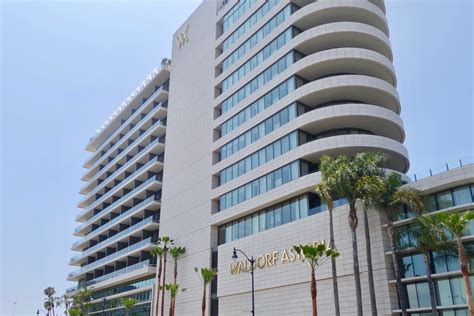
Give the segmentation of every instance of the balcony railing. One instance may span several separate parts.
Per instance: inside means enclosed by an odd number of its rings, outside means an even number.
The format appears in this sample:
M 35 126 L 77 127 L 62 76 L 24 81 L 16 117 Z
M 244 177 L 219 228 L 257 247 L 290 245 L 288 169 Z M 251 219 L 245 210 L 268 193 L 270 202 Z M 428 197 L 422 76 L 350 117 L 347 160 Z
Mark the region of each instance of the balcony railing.
M 89 181 L 97 176 L 97 175 L 102 174 L 102 172 L 111 166 L 117 163 L 117 161 L 124 157 L 124 156 L 130 152 L 131 148 L 132 148 L 147 137 L 151 135 L 155 128 L 161 125 L 165 126 L 164 125 L 162 120 L 159 120 L 153 124 L 142 134 L 131 143 L 126 146 L 121 153 L 120 153 L 110 161 L 104 165 L 99 167 L 96 174 L 92 177 Z M 92 173 L 93 169 L 88 169 L 84 174 L 85 177 L 91 173 Z M 139 149 L 137 153 L 140 151 Z
M 146 225 L 153 222 L 159 222 L 153 218 L 156 216 L 151 216 L 135 224 L 120 232 L 101 242 L 91 247 L 84 251 L 80 254 L 75 256 L 70 259 L 70 263 L 77 261 L 84 258 L 107 245 L 119 239 L 136 230 L 137 230 Z
M 79 269 L 72 272 L 68 274 L 68 278 L 72 278 L 87 272 L 94 269 L 99 266 L 109 261 L 113 260 L 126 254 L 134 251 L 147 245 L 152 243 L 152 237 L 143 240 L 116 252 L 100 259 L 84 266 Z
M 159 157 L 154 157 L 156 158 L 153 158 L 145 164 L 133 172 L 123 179 L 121 180 L 115 180 L 119 182 L 114 183 L 114 186 L 104 193 L 104 195 L 116 190 L 116 189 L 120 188 L 122 184 L 135 177 L 150 166 L 151 165 L 159 161 L 163 162 L 162 161 L 163 159 L 160 160 Z M 98 191 L 103 188 L 107 181 L 103 181 L 105 182 L 100 183 L 94 190 L 89 193 L 89 197 L 96 193 Z M 160 181 L 162 181 L 162 173 L 160 173 L 158 179 Z M 87 196 L 84 200 L 88 198 Z M 82 203 L 83 201 L 79 202 Z
M 121 201 L 125 200 L 128 195 L 128 197 L 133 194 L 133 192 L 136 192 L 145 186 L 145 183 L 149 183 L 153 182 L 152 178 L 156 181 L 162 181 L 162 175 L 154 175 L 128 193 L 120 198 L 116 201 L 111 204 L 101 211 L 101 212 L 107 209 L 112 207 L 112 205 L 117 205 L 119 201 Z M 108 192 L 95 201 L 84 210 L 88 211 L 86 212 L 91 211 L 106 199 L 111 197 L 111 194 Z M 95 215 L 93 216 L 95 216 L 99 214 L 99 213 Z M 89 219 L 90 220 L 93 218 Z
M 103 141 L 101 143 L 97 148 L 97 152 L 98 151 L 102 150 L 103 146 L 109 142 L 121 129 L 120 127 L 124 126 L 134 119 L 139 112 L 139 110 L 149 104 L 148 100 L 152 100 L 159 94 L 163 91 L 168 91 L 169 89 L 169 85 L 168 84 L 159 86 L 159 88 L 155 90 L 151 96 L 144 101 L 142 103 L 126 120 L 126 121 L 120 124 L 113 133 L 109 136 Z M 159 102 L 161 103 L 165 103 L 165 105 L 161 107 L 166 108 L 167 108 L 167 101 Z M 91 159 L 89 158 L 88 162 Z
M 154 109 L 147 114 L 144 118 L 140 119 L 127 133 L 118 139 L 116 143 L 107 150 L 105 152 L 101 153 L 100 157 L 91 165 L 89 169 L 92 169 L 96 167 L 103 159 L 107 154 L 114 150 L 118 147 L 124 143 L 122 141 L 127 139 L 131 136 L 130 135 L 137 131 L 141 126 L 142 123 L 146 121 L 154 115 L 156 114 L 157 110 L 153 110 L 155 109 L 159 107 L 160 103 L 158 103 L 154 108 Z M 166 126 L 166 118 L 162 119 L 161 119 L 154 123 L 147 130 L 157 123 L 157 122 L 161 122 L 163 126 Z
M 137 270 L 141 269 L 145 267 L 150 266 L 150 259 L 143 261 L 129 266 L 116 271 L 112 272 L 91 280 L 82 282 L 79 283 L 78 286 L 75 286 L 68 289 L 67 290 L 68 293 L 75 291 L 82 288 L 86 287 L 117 277 L 131 272 Z
M 87 241 L 96 236 L 101 232 L 107 228 L 117 223 L 124 218 L 125 218 L 139 209 L 151 202 L 157 200 L 158 197 L 152 196 L 144 200 L 125 212 L 109 221 L 103 225 L 99 226 L 98 228 L 91 232 L 83 238 L 73 243 L 73 248 Z

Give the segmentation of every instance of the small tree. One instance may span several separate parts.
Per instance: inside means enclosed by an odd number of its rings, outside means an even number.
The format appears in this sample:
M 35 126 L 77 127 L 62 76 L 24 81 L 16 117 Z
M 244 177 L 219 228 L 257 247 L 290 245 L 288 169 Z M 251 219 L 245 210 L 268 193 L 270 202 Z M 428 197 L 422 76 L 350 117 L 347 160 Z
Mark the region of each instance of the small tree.
M 171 255 L 174 259 L 174 277 L 173 284 L 175 284 L 177 283 L 178 265 L 178 258 L 184 254 L 186 249 L 184 248 L 186 247 L 173 247 L 169 249 Z M 175 310 L 175 306 L 173 306 L 173 310 Z
M 130 297 L 126 297 L 121 299 L 121 302 L 125 309 L 125 315 L 128 316 L 129 316 L 129 311 L 136 305 L 137 301 L 136 299 Z
M 472 291 L 469 276 L 468 256 L 467 256 L 465 247 L 461 239 L 468 230 L 470 221 L 474 220 L 474 213 L 471 211 L 467 211 L 462 214 L 460 213 L 442 213 L 438 215 L 437 214 L 438 218 L 447 230 L 453 234 L 456 241 L 457 250 L 466 293 L 467 302 L 469 307 L 470 315 L 474 315 L 474 303 L 472 295 Z
M 69 312 L 69 316 L 81 316 L 82 312 L 81 314 L 81 310 L 75 308 L 71 308 L 70 310 L 69 308 L 68 314 Z
M 174 306 L 175 306 L 177 294 L 180 292 L 183 292 L 187 290 L 183 288 L 181 289 L 179 284 L 173 284 L 175 283 L 171 284 L 166 284 L 164 285 L 164 289 L 167 291 L 170 296 L 170 301 L 169 316 L 174 316 L 175 312 Z
M 203 285 L 202 301 L 201 308 L 202 316 L 205 316 L 206 306 L 206 296 L 207 288 L 208 286 L 217 275 L 218 274 L 217 269 L 211 268 L 204 268 L 198 269 L 198 267 L 195 267 L 194 269 L 201 281 Z
M 155 310 L 154 314 L 152 311 L 152 314 L 158 316 L 159 312 L 159 307 L 160 293 L 161 283 L 162 265 L 163 249 L 161 246 L 157 246 L 149 253 L 154 257 L 156 257 L 157 265 L 156 263 L 155 282 L 154 300 L 155 302 Z
M 75 309 L 79 309 L 81 312 L 81 314 L 87 316 L 89 313 L 90 306 L 90 302 L 92 298 L 92 292 L 87 288 L 82 288 L 73 298 L 73 304 Z
M 315 273 L 316 269 L 324 263 L 326 259 L 331 258 L 339 257 L 339 253 L 328 245 L 327 246 L 323 240 L 322 242 L 318 242 L 311 245 L 299 245 L 293 246 L 293 249 L 299 254 L 302 261 L 306 261 L 311 270 L 311 289 L 312 311 L 312 316 L 317 316 L 317 287 Z
M 173 240 L 168 236 L 164 236 L 158 240 L 161 244 L 163 249 L 163 272 L 162 289 L 165 288 L 166 280 L 166 276 L 167 258 L 167 254 L 169 250 L 169 246 L 173 244 Z M 162 293 L 161 312 L 161 316 L 164 316 L 164 290 Z

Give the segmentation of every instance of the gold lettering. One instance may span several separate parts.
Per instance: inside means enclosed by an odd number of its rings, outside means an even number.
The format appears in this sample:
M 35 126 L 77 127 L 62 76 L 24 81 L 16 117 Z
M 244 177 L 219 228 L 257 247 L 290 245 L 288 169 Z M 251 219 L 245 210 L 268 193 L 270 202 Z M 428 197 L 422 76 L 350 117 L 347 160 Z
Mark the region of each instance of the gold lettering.
M 232 275 L 237 274 L 238 274 L 237 268 L 237 264 L 229 264 L 231 273 Z
M 278 251 L 274 251 L 272 254 L 272 265 L 275 265 L 278 257 L 278 253 L 279 253 Z
M 289 258 L 290 262 L 292 262 L 296 260 L 297 253 L 296 252 L 292 247 L 290 250 L 290 254 Z
M 261 269 L 265 267 L 265 257 L 262 255 L 261 255 L 257 257 L 256 262 L 257 267 Z
M 283 251 L 281 263 L 285 263 L 289 262 L 289 259 L 288 254 L 286 249 Z
M 244 269 L 242 261 L 239 261 L 238 266 L 238 273 L 240 273 L 244 271 Z
M 270 253 L 266 253 L 265 256 L 265 267 L 271 266 L 271 262 L 272 256 Z

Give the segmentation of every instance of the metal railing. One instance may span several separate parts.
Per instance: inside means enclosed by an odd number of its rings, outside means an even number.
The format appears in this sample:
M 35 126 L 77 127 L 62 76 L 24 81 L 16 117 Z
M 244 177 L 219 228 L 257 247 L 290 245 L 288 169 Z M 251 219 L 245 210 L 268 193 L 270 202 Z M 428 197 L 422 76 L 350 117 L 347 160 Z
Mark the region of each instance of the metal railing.
M 416 181 L 433 176 L 437 174 L 449 171 L 453 169 L 459 168 L 465 166 L 465 165 L 474 164 L 474 156 L 470 156 L 472 157 L 467 157 L 460 159 L 447 162 L 443 164 L 438 165 L 433 168 L 430 168 L 420 172 L 414 173 L 410 173 L 414 175 L 412 180 L 416 182 Z

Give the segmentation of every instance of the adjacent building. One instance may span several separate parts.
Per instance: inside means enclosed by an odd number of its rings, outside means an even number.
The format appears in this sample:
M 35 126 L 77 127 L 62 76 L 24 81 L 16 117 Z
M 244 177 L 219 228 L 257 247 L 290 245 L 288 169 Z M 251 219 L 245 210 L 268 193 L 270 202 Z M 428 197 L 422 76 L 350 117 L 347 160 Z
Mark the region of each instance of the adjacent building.
M 81 238 L 72 248 L 82 252 L 70 261 L 79 268 L 67 278 L 94 289 L 93 314 L 105 311 L 106 315 L 123 315 L 118 298 L 129 295 L 138 298 L 137 315 L 150 315 L 155 260 L 149 254 L 159 236 L 171 236 L 177 245 L 186 247 L 186 254 L 179 260 L 178 281 L 187 291 L 179 294 L 176 315 L 195 315 L 200 312 L 202 287 L 193 267 L 216 267 L 220 272 L 210 288 L 208 315 L 243 315 L 251 312 L 251 289 L 249 267 L 244 258 L 232 259 L 234 246 L 255 258 L 256 313 L 260 315 L 304 315 L 310 313 L 309 272 L 290 249 L 294 245 L 329 238 L 327 207 L 312 190 L 320 180 L 319 160 L 322 155 L 352 154 L 363 151 L 385 152 L 390 158 L 386 168 L 403 174 L 409 170 L 408 153 L 403 144 L 405 137 L 384 3 L 380 0 L 233 0 L 227 1 L 204 1 L 173 35 L 172 71 L 167 61 L 97 134 L 86 147 L 94 153 L 84 166 L 89 169 L 82 179 L 88 182 L 80 192 L 86 196 L 78 205 L 83 209 L 76 218 L 82 223 L 74 233 Z M 461 211 L 474 207 L 474 165 L 466 165 L 412 183 L 407 176 L 408 185 L 424 190 L 429 196 L 429 211 Z M 400 312 L 383 218 L 371 209 L 369 216 L 378 314 L 389 315 Z M 342 254 L 337 261 L 341 313 L 346 316 L 356 314 L 350 229 L 347 223 L 348 207 L 343 200 L 337 200 L 335 215 L 336 246 Z M 444 265 L 435 260 L 435 277 L 439 305 L 445 315 L 466 315 L 466 304 L 458 264 L 445 258 Z M 415 247 L 401 250 L 400 262 L 406 267 L 403 280 L 409 299 L 412 316 L 430 311 L 425 274 Z M 334 315 L 331 271 L 328 263 L 318 270 L 318 310 L 323 315 Z M 361 220 L 359 244 L 364 311 L 370 313 L 365 245 Z M 412 215 L 407 210 L 396 224 L 398 230 L 409 229 Z M 444 255 L 433 252 L 433 259 Z

